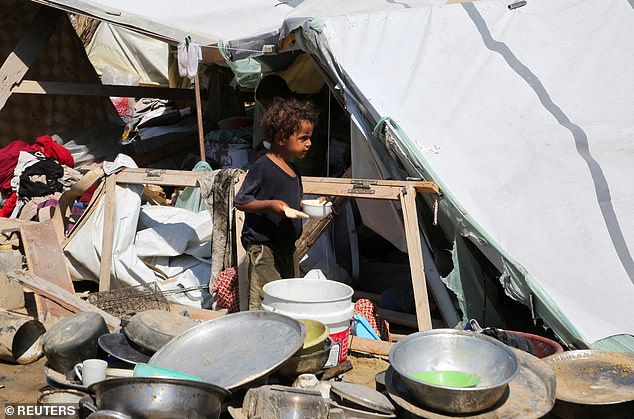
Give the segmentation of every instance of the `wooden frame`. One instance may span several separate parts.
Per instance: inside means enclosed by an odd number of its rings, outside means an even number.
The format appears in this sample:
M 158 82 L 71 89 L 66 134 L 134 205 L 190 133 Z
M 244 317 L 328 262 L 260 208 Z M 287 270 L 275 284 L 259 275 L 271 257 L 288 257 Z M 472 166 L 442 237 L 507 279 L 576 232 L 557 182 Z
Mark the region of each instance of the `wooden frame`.
M 418 213 L 416 205 L 416 193 L 430 193 L 435 194 L 439 192 L 438 186 L 433 182 L 380 180 L 337 178 L 303 177 L 303 187 L 305 193 L 347 198 L 398 201 L 402 209 L 416 309 L 416 323 L 419 330 L 427 330 L 432 328 L 422 246 L 418 220 Z M 117 183 L 140 184 L 152 184 L 166 186 L 198 186 L 198 179 L 203 173 L 161 169 L 127 168 L 112 176 L 110 187 L 106 187 L 106 209 L 114 201 L 113 184 Z M 109 288 L 110 267 L 112 255 L 108 257 L 105 252 L 112 248 L 112 234 L 105 234 L 112 229 L 110 217 L 105 217 L 104 233 L 102 251 L 106 263 L 102 263 L 100 274 L 100 290 Z M 248 282 L 244 268 L 245 251 L 236 236 L 236 247 L 240 285 L 241 309 L 247 309 Z M 238 230 L 245 216 L 237 210 L 235 218 Z M 436 298 L 436 293 L 432 287 L 432 295 Z M 113 210 L 105 211 L 109 215 Z M 239 183 L 235 190 L 239 188 Z

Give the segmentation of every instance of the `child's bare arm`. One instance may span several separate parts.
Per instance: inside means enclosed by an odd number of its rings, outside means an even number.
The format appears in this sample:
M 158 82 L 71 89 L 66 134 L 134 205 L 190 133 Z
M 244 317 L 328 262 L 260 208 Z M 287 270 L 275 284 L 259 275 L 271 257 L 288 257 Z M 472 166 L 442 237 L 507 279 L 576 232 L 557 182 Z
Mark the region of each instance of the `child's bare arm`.
M 236 209 L 240 210 L 244 212 L 249 212 L 254 213 L 271 211 L 281 216 L 285 215 L 284 211 L 284 207 L 289 207 L 284 201 L 278 200 L 253 200 L 248 203 L 244 204 L 235 204 Z

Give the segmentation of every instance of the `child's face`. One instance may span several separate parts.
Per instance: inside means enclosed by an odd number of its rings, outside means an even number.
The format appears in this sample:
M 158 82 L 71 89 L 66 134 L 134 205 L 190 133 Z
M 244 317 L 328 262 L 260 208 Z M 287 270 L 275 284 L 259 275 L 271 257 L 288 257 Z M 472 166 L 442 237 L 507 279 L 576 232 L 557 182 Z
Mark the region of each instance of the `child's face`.
M 307 121 L 301 121 L 299 129 L 288 139 L 284 142 L 283 146 L 287 151 L 290 156 L 297 158 L 304 158 L 311 146 L 311 138 L 313 131 L 314 125 Z

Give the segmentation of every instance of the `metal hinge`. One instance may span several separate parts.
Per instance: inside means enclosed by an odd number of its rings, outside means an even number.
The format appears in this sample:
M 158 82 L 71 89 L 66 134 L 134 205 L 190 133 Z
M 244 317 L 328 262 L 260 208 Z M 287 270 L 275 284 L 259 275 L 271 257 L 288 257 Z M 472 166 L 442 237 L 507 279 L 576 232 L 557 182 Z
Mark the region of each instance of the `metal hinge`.
M 165 169 L 157 169 L 147 168 L 145 171 L 145 180 L 151 180 L 155 181 L 164 179 L 162 177 L 162 176 L 165 171 Z
M 377 185 L 379 181 L 375 180 L 351 180 L 351 184 L 353 185 L 353 188 L 348 190 L 348 193 L 359 194 L 375 194 L 376 190 L 372 190 L 372 185 Z

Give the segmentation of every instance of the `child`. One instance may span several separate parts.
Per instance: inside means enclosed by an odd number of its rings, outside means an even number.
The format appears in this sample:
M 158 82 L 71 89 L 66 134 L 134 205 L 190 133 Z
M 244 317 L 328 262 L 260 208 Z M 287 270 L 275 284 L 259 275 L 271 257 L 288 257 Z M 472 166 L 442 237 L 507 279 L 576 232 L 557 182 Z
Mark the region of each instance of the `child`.
M 267 110 L 261 122 L 262 133 L 272 143 L 269 151 L 255 162 L 248 172 L 243 184 L 233 202 L 237 209 L 245 212 L 245 220 L 241 239 L 246 251 L 247 272 L 250 283 L 250 296 L 249 309 L 254 310 L 260 309 L 263 296 L 263 287 L 266 283 L 283 278 L 297 277 L 299 273 L 298 263 L 295 258 L 295 242 L 301 235 L 302 228 L 301 219 L 292 219 L 285 216 L 285 207 L 301 210 L 300 202 L 303 194 L 301 175 L 295 165 L 290 162 L 291 157 L 303 158 L 311 147 L 311 135 L 318 118 L 318 112 L 312 103 L 291 99 L 281 100 L 277 99 Z

